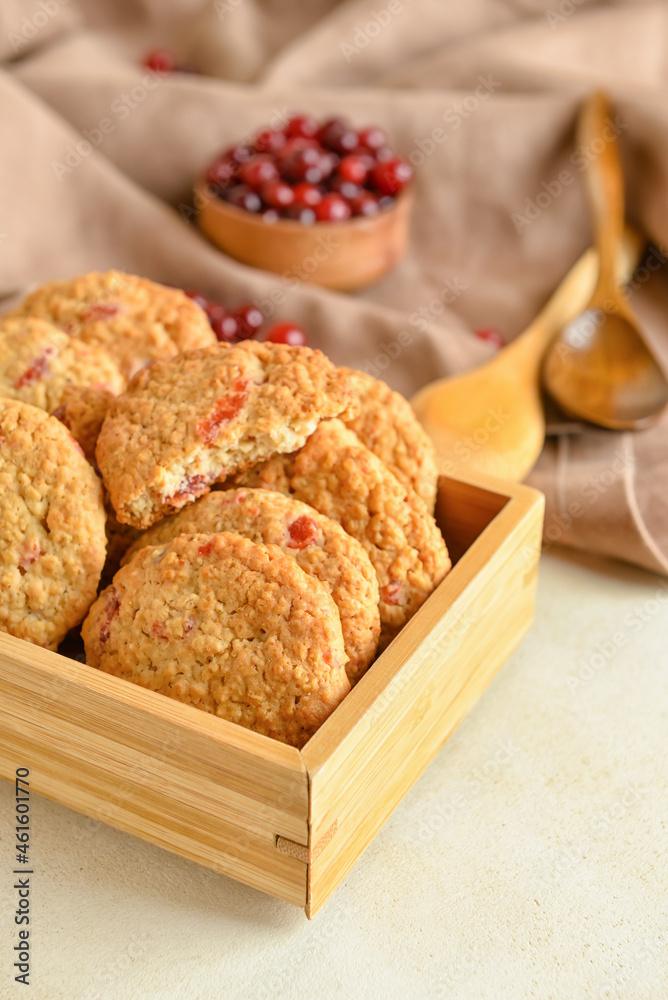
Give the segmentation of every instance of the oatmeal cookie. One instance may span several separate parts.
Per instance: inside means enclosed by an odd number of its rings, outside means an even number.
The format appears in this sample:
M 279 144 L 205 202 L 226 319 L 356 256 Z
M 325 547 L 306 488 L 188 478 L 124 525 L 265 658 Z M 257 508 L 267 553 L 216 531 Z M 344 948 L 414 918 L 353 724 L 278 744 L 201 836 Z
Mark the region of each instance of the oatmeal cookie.
M 95 449 L 102 425 L 114 396 L 110 392 L 93 387 L 68 385 L 65 389 L 60 402 L 52 414 L 65 425 L 81 447 L 90 464 L 96 465 Z
M 214 345 L 216 340 L 204 311 L 180 290 L 164 286 L 140 277 L 114 270 L 104 273 L 92 272 L 67 281 L 53 281 L 33 291 L 12 315 L 31 315 L 48 320 L 73 337 L 106 349 L 118 365 L 123 375 L 128 379 L 150 361 L 174 357 L 178 352 Z
M 276 546 L 257 544 L 233 533 L 181 535 L 166 544 L 143 548 L 118 574 L 92 607 L 82 629 L 88 664 L 283 742 L 302 747 L 349 691 L 341 626 L 336 606 L 326 587 L 308 575 Z
M 281 488 L 337 522 L 364 546 L 377 574 L 380 591 L 381 647 L 385 646 L 418 609 L 450 569 L 450 561 L 445 543 L 434 519 L 419 496 L 394 476 L 384 464 L 339 420 L 322 421 L 300 451 L 254 468 L 235 477 L 235 485 L 250 485 L 261 488 Z
M 61 403 L 52 414 L 65 425 L 81 447 L 87 460 L 96 468 L 95 448 L 102 424 L 114 397 L 109 393 L 87 387 L 69 386 L 65 389 Z M 107 586 L 120 566 L 121 559 L 129 547 L 141 533 L 131 526 L 120 524 L 117 519 L 107 491 L 103 487 L 103 494 L 106 518 L 107 555 L 101 578 L 101 586 Z
M 88 345 L 69 336 L 48 322 L 30 317 L 0 318 L 0 397 L 15 398 L 50 412 L 60 404 L 65 390 L 70 386 L 85 387 L 93 386 L 114 395 L 123 391 L 126 383 L 113 360 L 105 350 L 93 345 Z
M 112 582 L 113 577 L 120 567 L 123 558 L 128 550 L 137 540 L 141 534 L 138 530 L 129 525 L 120 524 L 117 519 L 107 492 L 103 490 L 106 515 L 106 521 L 107 555 L 101 578 L 101 586 L 105 587 Z
M 340 418 L 357 436 L 363 444 L 381 459 L 400 481 L 405 483 L 417 492 L 432 513 L 435 507 L 438 475 L 433 443 L 421 426 L 409 402 L 400 394 L 392 390 L 383 382 L 359 371 L 344 369 L 351 379 L 356 398 L 360 405 L 359 413 L 350 417 L 344 413 Z
M 332 595 L 340 615 L 345 648 L 348 659 L 346 670 L 352 684 L 356 683 L 374 658 L 380 633 L 378 584 L 374 570 L 362 545 L 346 533 L 339 524 L 297 500 L 269 490 L 238 489 L 224 492 L 213 492 L 201 498 L 172 517 L 163 519 L 138 538 L 125 555 L 123 562 L 127 562 L 144 546 L 161 544 L 182 534 L 230 532 L 244 536 L 254 542 L 277 545 L 307 573 L 323 583 Z
M 322 418 L 334 416 L 353 404 L 349 379 L 320 352 L 304 347 L 246 341 L 233 346 L 224 345 L 182 354 L 168 362 L 157 362 L 134 377 L 126 393 L 113 402 L 98 439 L 96 457 L 119 521 L 144 528 L 209 491 L 211 484 L 252 463 L 300 448 Z
M 264 462 L 255 464 L 239 472 L 235 473 L 221 486 L 215 488 L 223 490 L 237 487 L 242 487 L 275 491 L 288 495 L 292 494 L 291 478 L 294 461 L 294 453 L 275 455 Z
M 54 651 L 69 629 L 81 621 L 95 597 L 105 557 L 105 516 L 100 482 L 75 441 L 63 425 L 44 411 L 17 400 L 0 399 L 0 630 Z

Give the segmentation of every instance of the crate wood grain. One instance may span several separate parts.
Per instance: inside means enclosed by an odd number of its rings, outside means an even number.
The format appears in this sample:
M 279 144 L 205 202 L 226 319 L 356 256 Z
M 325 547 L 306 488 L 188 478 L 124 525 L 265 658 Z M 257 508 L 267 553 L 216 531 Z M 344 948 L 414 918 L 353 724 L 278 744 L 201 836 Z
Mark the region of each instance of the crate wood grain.
M 527 631 L 532 618 L 543 514 L 543 498 L 537 491 L 477 475 L 468 479 L 441 477 L 436 514 L 456 563 L 450 574 L 301 752 L 202 712 L 0 632 L 0 774 L 12 781 L 17 767 L 30 767 L 31 789 L 76 810 L 304 908 L 310 918 L 317 912 Z
M 308 844 L 308 782 L 299 751 L 136 686 L 0 633 L 0 767 L 2 775 L 12 779 L 17 766 L 29 767 L 31 789 L 70 807 L 303 907 L 306 896 L 307 864 L 276 850 L 277 834 L 304 845 Z

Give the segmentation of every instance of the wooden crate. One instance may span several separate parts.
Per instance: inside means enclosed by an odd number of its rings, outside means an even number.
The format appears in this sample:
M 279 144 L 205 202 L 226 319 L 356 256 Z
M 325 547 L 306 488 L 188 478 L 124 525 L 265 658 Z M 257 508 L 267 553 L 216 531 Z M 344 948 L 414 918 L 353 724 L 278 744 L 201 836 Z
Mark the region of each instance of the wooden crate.
M 527 631 L 532 618 L 543 514 L 543 496 L 530 488 L 477 476 L 466 479 L 440 478 L 437 516 L 455 562 L 453 570 L 301 752 L 165 697 L 0 632 L 0 774 L 13 781 L 16 767 L 29 767 L 31 790 L 303 908 L 310 918 L 320 908 Z

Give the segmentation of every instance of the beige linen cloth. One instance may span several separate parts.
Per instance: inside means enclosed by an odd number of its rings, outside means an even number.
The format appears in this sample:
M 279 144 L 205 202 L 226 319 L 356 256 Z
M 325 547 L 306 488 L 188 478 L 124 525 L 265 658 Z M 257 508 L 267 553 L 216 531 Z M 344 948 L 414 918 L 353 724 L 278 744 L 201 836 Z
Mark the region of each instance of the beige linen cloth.
M 113 266 L 176 285 L 198 287 L 231 306 L 255 299 L 269 316 L 296 320 L 335 361 L 364 368 L 408 395 L 430 379 L 476 365 L 492 351 L 471 332 L 492 325 L 512 339 L 529 321 L 591 239 L 582 183 L 582 157 L 574 156 L 574 124 L 580 102 L 596 85 L 606 85 L 615 100 L 627 168 L 629 212 L 659 248 L 652 269 L 641 273 L 632 299 L 659 354 L 668 362 L 668 272 L 660 253 L 668 251 L 668 4 L 663 0 L 599 3 L 575 0 L 345 0 L 2 0 L 0 10 L 0 297 L 7 300 L 34 283 Z M 356 124 L 379 123 L 417 168 L 417 194 L 409 255 L 393 274 L 356 296 L 341 295 L 286 281 L 239 265 L 206 243 L 193 224 L 189 198 L 193 179 L 222 147 L 295 110 L 348 115 Z M 592 430 L 551 438 L 529 480 L 547 494 L 546 541 L 618 557 L 660 573 L 668 572 L 668 419 L 652 429 L 632 435 Z M 202 75 L 153 76 L 139 65 L 143 52 L 158 45 L 169 45 Z

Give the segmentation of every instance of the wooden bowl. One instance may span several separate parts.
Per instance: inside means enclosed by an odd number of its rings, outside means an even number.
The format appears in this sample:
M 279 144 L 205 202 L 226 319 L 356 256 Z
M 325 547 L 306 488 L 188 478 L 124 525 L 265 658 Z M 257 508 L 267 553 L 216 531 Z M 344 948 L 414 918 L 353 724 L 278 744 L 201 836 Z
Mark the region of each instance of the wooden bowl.
M 203 233 L 222 250 L 243 263 L 268 271 L 341 291 L 355 290 L 376 281 L 394 267 L 405 253 L 413 194 L 412 187 L 405 188 L 393 207 L 371 218 L 354 218 L 345 222 L 331 223 L 319 222 L 307 227 L 296 221 L 280 219 L 272 224 L 265 223 L 261 217 L 229 204 L 212 195 L 207 185 L 202 183 L 195 188 L 195 204 L 199 206 L 199 226 Z

